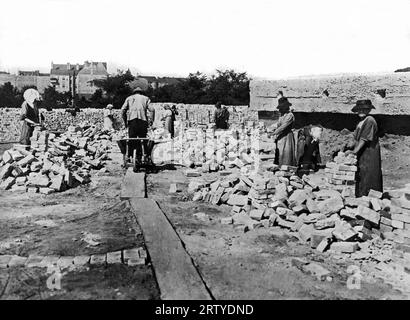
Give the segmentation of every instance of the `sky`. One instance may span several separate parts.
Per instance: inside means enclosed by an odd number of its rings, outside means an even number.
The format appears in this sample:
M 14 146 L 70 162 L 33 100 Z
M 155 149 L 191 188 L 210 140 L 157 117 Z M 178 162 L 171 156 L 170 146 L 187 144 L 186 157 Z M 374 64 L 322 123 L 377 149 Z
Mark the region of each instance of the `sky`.
M 410 0 L 404 0 L 285 0 L 144 0 L 0 0 L 0 70 L 14 72 L 18 70 L 38 70 L 49 73 L 51 63 L 82 63 L 86 60 L 107 62 L 109 72 L 130 68 L 132 72 L 147 75 L 187 76 L 191 72 L 199 71 L 209 74 L 218 69 L 234 69 L 241 72 L 245 71 L 254 78 L 274 79 L 313 75 L 344 73 L 379 73 L 410 66 Z

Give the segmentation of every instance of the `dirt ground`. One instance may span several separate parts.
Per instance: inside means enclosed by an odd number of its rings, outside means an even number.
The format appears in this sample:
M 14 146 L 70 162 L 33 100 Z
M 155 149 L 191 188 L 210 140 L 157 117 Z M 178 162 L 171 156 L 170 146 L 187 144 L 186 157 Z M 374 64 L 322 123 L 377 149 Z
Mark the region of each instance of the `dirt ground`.
M 8 191 L 0 191 L 0 254 L 12 254 L 26 257 L 31 254 L 46 255 L 75 256 L 97 254 L 144 246 L 142 233 L 130 209 L 128 202 L 118 200 L 123 174 L 118 163 L 111 162 L 108 167 L 108 173 L 93 178 L 93 182 L 89 185 L 45 196 L 38 194 L 16 193 Z M 92 266 L 87 270 L 67 272 L 61 280 L 61 290 L 51 292 L 46 285 L 46 280 L 49 276 L 44 268 L 31 268 L 17 267 L 6 269 L 0 269 L 0 299 L 158 299 L 159 293 L 151 266 L 141 266 L 109 265 L 105 267 Z M 85 233 L 96 236 L 97 245 L 90 245 L 83 240 Z
M 179 183 L 187 187 L 188 182 L 181 170 L 175 171 L 164 171 L 148 177 L 148 197 L 155 199 L 175 227 L 189 253 L 193 258 L 212 293 L 216 299 L 344 299 L 407 299 L 408 297 L 370 272 L 363 275 L 360 290 L 347 289 L 348 267 L 356 263 L 341 256 L 331 255 L 327 253 L 319 253 L 280 228 L 259 228 L 245 233 L 232 225 L 222 225 L 219 219 L 229 216 L 230 206 L 215 206 L 207 203 L 187 201 L 188 196 L 185 192 L 172 196 L 168 192 L 170 182 Z M 322 266 L 331 272 L 329 281 L 320 281 L 315 277 L 301 271 L 293 261 L 299 258 L 306 259 Z M 210 221 L 199 220 L 193 214 L 203 212 L 210 216 Z

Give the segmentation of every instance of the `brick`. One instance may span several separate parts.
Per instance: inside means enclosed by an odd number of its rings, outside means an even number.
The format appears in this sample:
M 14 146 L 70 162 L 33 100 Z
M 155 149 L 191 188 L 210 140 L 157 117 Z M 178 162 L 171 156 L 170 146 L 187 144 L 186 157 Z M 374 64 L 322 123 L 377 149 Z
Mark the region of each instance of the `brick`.
M 305 242 L 311 239 L 312 235 L 315 231 L 314 227 L 312 225 L 308 225 L 304 224 L 299 230 L 298 233 L 302 240 L 306 241 Z
M 332 213 L 337 213 L 342 209 L 344 208 L 343 200 L 340 196 L 332 198 L 329 198 L 318 203 L 318 208 L 319 206 L 320 213 L 327 215 L 334 214 Z
M 333 231 L 332 233 L 335 238 L 342 241 L 347 241 L 353 239 L 357 234 L 357 232 L 348 224 L 344 224 L 337 226 Z
M 393 220 L 401 221 L 405 223 L 410 223 L 410 215 L 404 214 L 392 214 L 391 217 L 392 221 Z
M 6 268 L 8 267 L 8 263 L 9 263 L 13 256 L 11 255 L 0 255 L 0 268 Z
M 5 190 L 7 190 L 11 188 L 15 182 L 16 179 L 13 177 L 8 177 L 7 179 L 3 181 L 0 185 L 0 189 Z
M 118 251 L 114 252 L 108 252 L 107 255 L 106 260 L 107 258 L 107 263 L 110 264 L 122 263 L 122 253 L 121 251 Z
M 336 252 L 349 253 L 354 253 L 358 248 L 358 244 L 355 242 L 346 242 L 342 241 L 340 242 L 335 242 L 331 244 L 330 249 Z
M 58 259 L 57 264 L 61 269 L 69 268 L 73 266 L 74 265 L 73 262 L 75 257 L 73 256 L 62 256 Z
M 251 218 L 258 221 L 262 220 L 264 212 L 264 210 L 251 210 L 250 213 L 250 218 Z
M 276 222 L 279 226 L 284 227 L 290 229 L 293 227 L 294 223 L 292 222 L 287 221 L 279 217 L 277 217 Z
M 224 192 L 225 188 L 223 187 L 219 187 L 216 191 L 211 200 L 211 203 L 215 205 L 217 205 L 219 203 L 222 196 Z
M 44 256 L 34 255 L 29 255 L 28 259 L 26 261 L 25 266 L 28 267 L 42 267 L 41 263 L 44 258 Z
M 363 206 L 368 207 L 370 206 L 370 202 L 368 199 L 361 197 L 363 198 L 352 198 L 348 197 L 350 198 L 345 198 L 344 201 L 345 205 L 350 207 L 354 207 Z
M 328 238 L 323 238 L 319 244 L 317 245 L 316 250 L 320 252 L 324 252 L 325 251 L 329 248 L 330 242 L 331 240 Z
M 368 194 L 368 197 L 372 198 L 381 199 L 383 195 L 383 193 L 372 189 L 371 188 Z
M 308 198 L 306 202 L 307 209 L 308 209 L 310 213 L 319 213 L 320 211 L 318 206 L 315 200 L 314 200 L 310 198 Z
M 133 249 L 129 249 L 123 250 L 123 259 L 125 264 L 127 264 L 129 259 L 136 259 L 140 257 L 139 253 L 139 249 L 137 248 L 131 248 Z
M 14 167 L 10 164 L 8 163 L 1 168 L 0 173 L 0 180 L 3 180 L 9 177 Z
M 314 196 L 315 196 L 317 200 L 325 200 L 331 198 L 341 198 L 341 194 L 337 191 L 329 189 L 324 189 L 316 192 L 314 192 Z
M 73 262 L 75 266 L 83 266 L 89 263 L 91 258 L 90 256 L 75 256 Z
M 41 262 L 41 266 L 46 267 L 53 266 L 51 265 L 57 264 L 57 263 L 60 258 L 60 256 L 45 256 Z
M 382 208 L 381 204 L 382 205 L 380 200 L 376 198 L 371 198 L 370 201 L 371 205 L 373 210 L 378 211 L 380 211 Z
M 356 216 L 357 210 L 351 209 L 353 208 L 346 207 L 346 208 L 341 210 L 340 212 L 340 216 L 343 218 L 351 220 L 354 219 L 356 219 Z
M 378 226 L 380 219 L 380 214 L 377 212 L 373 210 L 366 207 L 360 205 L 358 208 L 357 213 L 357 217 L 361 218 L 370 222 L 372 225 L 377 226 Z
M 333 219 L 329 218 L 325 219 L 324 219 L 317 221 L 314 225 L 315 229 L 321 230 L 322 229 L 331 228 L 335 227 L 335 221 Z
M 13 256 L 9 262 L 8 263 L 8 267 L 15 267 L 24 266 L 28 258 L 26 257 L 17 256 Z
M 244 206 L 248 204 L 248 196 L 240 195 L 231 195 L 228 201 L 228 204 L 234 206 Z
M 22 159 L 17 162 L 17 166 L 18 165 L 22 167 L 29 165 L 34 161 L 37 159 L 32 155 L 30 154 L 28 155 Z
M 107 261 L 107 255 L 105 254 L 98 254 L 94 255 L 91 255 L 90 262 L 91 265 L 105 265 Z
M 396 220 L 392 220 L 392 224 L 390 225 L 394 228 L 399 229 L 404 229 L 404 222 Z

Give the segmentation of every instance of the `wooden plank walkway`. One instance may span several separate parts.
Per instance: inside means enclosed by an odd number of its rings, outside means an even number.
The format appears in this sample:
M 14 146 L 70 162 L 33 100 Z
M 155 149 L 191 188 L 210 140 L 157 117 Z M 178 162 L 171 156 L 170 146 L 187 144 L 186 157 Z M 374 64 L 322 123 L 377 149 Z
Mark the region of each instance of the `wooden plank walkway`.
M 121 189 L 120 200 L 128 200 L 135 197 L 140 198 L 146 198 L 146 176 L 145 172 L 134 173 L 132 168 L 128 168 L 122 184 Z
M 212 297 L 188 253 L 186 252 L 180 239 L 165 215 L 154 200 L 134 197 L 130 199 L 131 206 L 139 224 L 142 228 L 146 246 L 150 256 L 160 290 L 162 300 L 211 300 Z

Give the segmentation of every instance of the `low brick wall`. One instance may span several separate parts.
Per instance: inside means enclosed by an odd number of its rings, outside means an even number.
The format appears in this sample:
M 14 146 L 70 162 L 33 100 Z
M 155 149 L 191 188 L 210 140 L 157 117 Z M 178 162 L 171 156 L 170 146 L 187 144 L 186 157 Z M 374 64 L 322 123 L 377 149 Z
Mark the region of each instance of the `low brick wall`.
M 74 117 L 64 109 L 56 109 L 52 111 L 41 110 L 45 117 L 45 127 L 50 130 L 59 131 L 65 131 L 71 125 L 87 121 L 99 126 L 103 126 L 103 109 L 83 109 Z M 17 142 L 19 139 L 22 125 L 19 119 L 20 108 L 0 108 L 0 142 Z M 206 124 L 212 122 L 214 106 L 210 105 L 199 105 L 177 104 L 179 112 L 177 120 L 187 121 Z M 248 106 L 229 106 L 231 113 L 230 122 L 236 122 L 242 120 L 250 120 L 257 121 L 258 117 L 256 112 L 249 112 Z M 114 126 L 118 129 L 123 127 L 123 123 L 120 110 L 114 109 L 114 116 L 115 122 Z M 164 103 L 153 103 L 156 110 L 156 121 L 160 120 L 162 116 Z

